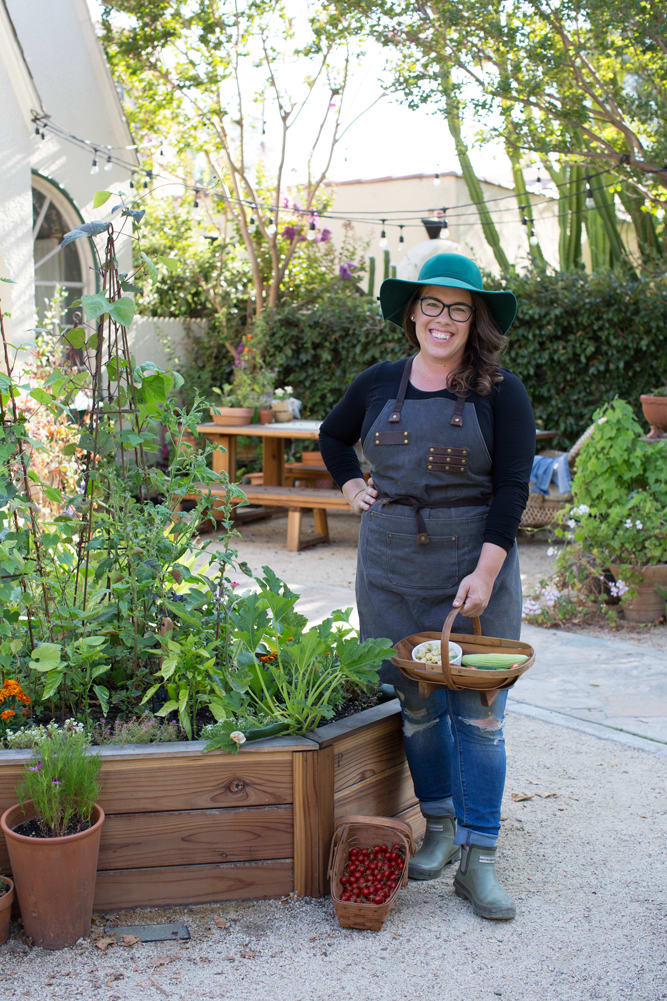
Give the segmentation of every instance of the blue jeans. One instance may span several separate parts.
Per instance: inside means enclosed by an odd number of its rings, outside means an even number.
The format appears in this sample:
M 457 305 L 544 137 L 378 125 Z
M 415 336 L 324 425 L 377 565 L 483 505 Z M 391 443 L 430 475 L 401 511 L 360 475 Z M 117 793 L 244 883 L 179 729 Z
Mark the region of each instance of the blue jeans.
M 455 816 L 457 820 L 456 843 L 495 847 L 500 826 L 501 801 L 505 782 L 506 762 L 503 722 L 508 690 L 499 691 L 491 706 L 483 706 L 479 691 L 451 691 L 439 686 L 425 699 L 419 696 L 416 683 L 404 678 L 394 682 L 402 709 L 404 747 L 421 810 L 428 817 Z

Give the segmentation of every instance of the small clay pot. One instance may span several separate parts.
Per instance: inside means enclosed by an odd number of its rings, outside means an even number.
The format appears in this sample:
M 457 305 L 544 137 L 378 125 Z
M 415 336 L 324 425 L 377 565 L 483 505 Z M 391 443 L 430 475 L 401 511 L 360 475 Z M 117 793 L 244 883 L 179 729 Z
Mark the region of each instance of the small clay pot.
M 12 905 L 14 900 L 15 893 L 13 880 L 6 876 L 2 876 L 0 879 L 8 888 L 0 895 L 0 945 L 5 943 L 8 938 Z

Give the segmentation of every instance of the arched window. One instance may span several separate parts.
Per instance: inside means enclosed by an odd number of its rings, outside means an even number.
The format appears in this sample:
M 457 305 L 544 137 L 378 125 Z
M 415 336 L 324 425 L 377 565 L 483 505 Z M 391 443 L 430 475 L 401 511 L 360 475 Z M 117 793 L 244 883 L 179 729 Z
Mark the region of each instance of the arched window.
M 46 307 L 53 298 L 57 287 L 63 287 L 65 291 L 64 307 L 84 294 L 95 290 L 94 260 L 88 240 L 82 238 L 61 249 L 59 246 L 65 233 L 73 229 L 82 222 L 81 216 L 65 194 L 56 185 L 39 175 L 33 174 L 32 182 L 34 261 L 36 310 L 38 323 L 42 321 Z

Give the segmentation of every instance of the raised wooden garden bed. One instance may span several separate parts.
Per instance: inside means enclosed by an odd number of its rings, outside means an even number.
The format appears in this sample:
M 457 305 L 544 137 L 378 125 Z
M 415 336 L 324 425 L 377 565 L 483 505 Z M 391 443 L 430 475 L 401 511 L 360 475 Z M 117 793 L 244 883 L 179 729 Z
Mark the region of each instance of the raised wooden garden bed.
M 103 748 L 101 803 L 106 813 L 100 848 L 95 909 L 108 909 L 282 896 L 294 891 L 305 896 L 322 896 L 327 890 L 326 874 L 329 846 L 336 818 L 351 813 L 402 817 L 419 835 L 423 828 L 403 750 L 399 704 L 395 700 L 315 730 L 307 737 L 279 737 L 244 745 L 238 755 L 203 754 L 203 742 Z M 29 754 L 24 751 L 0 751 L 0 810 L 16 801 L 15 787 Z M 10 872 L 4 841 L 0 845 L 0 873 Z

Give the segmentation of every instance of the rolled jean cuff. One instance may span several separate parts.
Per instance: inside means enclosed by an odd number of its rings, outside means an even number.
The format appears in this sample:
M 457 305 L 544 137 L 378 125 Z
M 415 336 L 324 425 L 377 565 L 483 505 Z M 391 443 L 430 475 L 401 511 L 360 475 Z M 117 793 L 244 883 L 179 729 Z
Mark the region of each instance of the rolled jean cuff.
M 454 845 L 475 845 L 483 847 L 492 848 L 496 846 L 497 842 L 497 837 L 481 833 L 468 829 L 458 824 L 454 839 Z
M 445 817 L 455 818 L 456 813 L 452 796 L 436 800 L 426 801 L 420 799 L 420 808 L 424 817 L 433 819 Z

